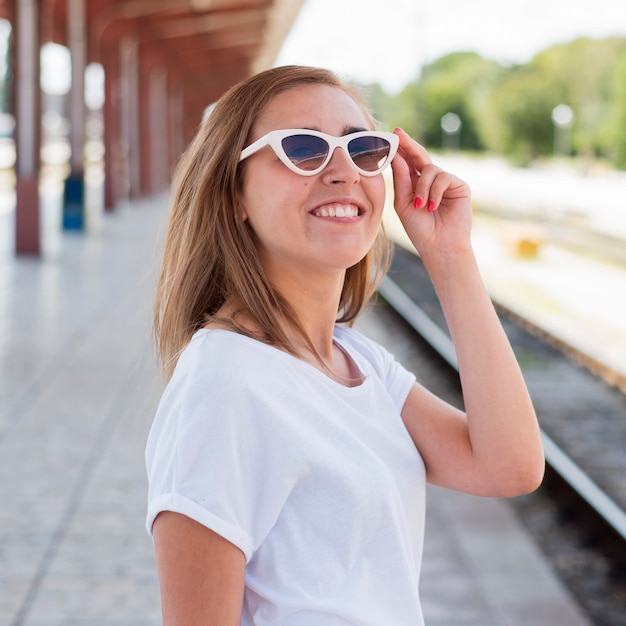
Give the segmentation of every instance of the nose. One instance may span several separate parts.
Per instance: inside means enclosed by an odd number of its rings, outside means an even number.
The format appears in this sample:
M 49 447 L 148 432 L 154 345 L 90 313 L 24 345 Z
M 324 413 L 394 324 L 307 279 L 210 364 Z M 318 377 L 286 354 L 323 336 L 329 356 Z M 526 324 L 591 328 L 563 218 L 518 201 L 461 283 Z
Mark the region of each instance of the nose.
M 360 175 L 347 151 L 340 147 L 336 147 L 325 169 L 323 178 L 332 184 L 345 183 L 353 184 L 360 180 Z

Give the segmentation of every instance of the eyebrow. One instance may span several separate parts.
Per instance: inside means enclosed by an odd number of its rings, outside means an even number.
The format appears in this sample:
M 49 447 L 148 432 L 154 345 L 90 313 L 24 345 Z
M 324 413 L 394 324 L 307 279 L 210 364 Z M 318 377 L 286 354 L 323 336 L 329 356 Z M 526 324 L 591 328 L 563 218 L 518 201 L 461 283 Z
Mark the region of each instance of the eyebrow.
M 370 129 L 362 127 L 358 127 L 348 126 L 349 127 L 344 127 L 344 129 L 343 134 L 346 135 L 358 132 L 362 132 L 364 131 L 371 130 Z
M 351 126 L 345 126 L 342 132 L 342 136 L 348 135 L 353 133 L 367 131 L 372 129 L 363 127 Z M 304 130 L 313 130 L 319 132 L 324 132 L 318 127 L 312 127 L 302 126 L 301 128 Z

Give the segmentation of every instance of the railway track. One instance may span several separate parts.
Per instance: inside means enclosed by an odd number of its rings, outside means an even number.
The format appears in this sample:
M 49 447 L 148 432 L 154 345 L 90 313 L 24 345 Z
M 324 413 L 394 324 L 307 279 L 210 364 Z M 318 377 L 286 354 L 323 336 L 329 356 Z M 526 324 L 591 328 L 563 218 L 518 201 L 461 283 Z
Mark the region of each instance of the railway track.
M 541 496 L 556 502 L 558 523 L 573 522 L 578 528 L 579 540 L 601 553 L 608 562 L 610 584 L 617 587 L 607 592 L 611 597 L 599 602 L 597 591 L 576 588 L 576 584 L 588 584 L 588 580 L 574 584 L 574 592 L 584 605 L 586 595 L 590 596 L 587 608 L 597 624 L 608 625 L 626 624 L 626 526 L 626 381 L 616 372 L 522 319 L 504 307 L 494 303 L 523 371 L 539 417 L 547 465 L 546 482 Z M 458 371 L 456 356 L 436 294 L 424 267 L 418 257 L 398 246 L 390 271 L 379 290 L 381 297 L 436 351 L 452 370 Z M 615 602 L 623 607 L 623 612 L 611 604 Z M 567 578 L 569 572 L 560 572 Z M 558 538 L 559 530 L 552 533 Z

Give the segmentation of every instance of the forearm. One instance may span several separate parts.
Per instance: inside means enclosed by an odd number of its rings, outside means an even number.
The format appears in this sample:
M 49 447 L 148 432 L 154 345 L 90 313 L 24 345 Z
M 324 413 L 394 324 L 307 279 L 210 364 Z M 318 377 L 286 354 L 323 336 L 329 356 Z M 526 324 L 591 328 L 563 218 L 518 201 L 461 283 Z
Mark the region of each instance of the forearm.
M 517 361 L 492 304 L 479 272 L 473 252 L 469 248 L 452 253 L 423 258 L 441 302 L 456 350 L 467 418 L 468 430 L 473 461 L 478 471 L 488 477 L 494 477 L 506 492 L 509 481 L 514 492 L 517 482 L 538 483 L 543 470 L 543 455 L 535 412 Z

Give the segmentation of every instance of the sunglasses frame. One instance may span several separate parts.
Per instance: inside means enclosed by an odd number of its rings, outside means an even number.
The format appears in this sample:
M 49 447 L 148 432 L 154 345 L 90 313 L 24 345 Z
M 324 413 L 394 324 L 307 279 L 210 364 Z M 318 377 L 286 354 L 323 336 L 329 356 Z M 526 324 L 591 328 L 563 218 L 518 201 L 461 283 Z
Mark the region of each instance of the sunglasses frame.
M 276 155 L 287 168 L 300 175 L 311 176 L 318 174 L 328 165 L 337 147 L 342 148 L 350 158 L 353 165 L 361 175 L 371 177 L 380 174 L 389 164 L 396 154 L 399 143 L 399 137 L 391 132 L 377 131 L 360 131 L 337 137 L 318 131 L 306 129 L 283 129 L 271 131 L 242 150 L 239 161 L 240 162 L 257 152 L 266 146 L 270 146 Z M 320 166 L 313 170 L 304 170 L 299 168 L 292 162 L 284 151 L 282 145 L 282 140 L 293 135 L 309 135 L 325 140 L 329 147 L 328 153 Z M 351 141 L 361 137 L 373 137 L 386 140 L 390 146 L 389 153 L 382 166 L 373 171 L 364 170 L 357 165 L 350 155 L 348 146 Z

